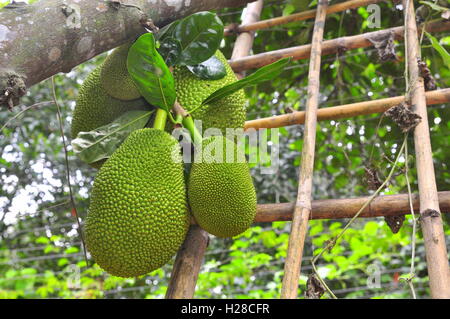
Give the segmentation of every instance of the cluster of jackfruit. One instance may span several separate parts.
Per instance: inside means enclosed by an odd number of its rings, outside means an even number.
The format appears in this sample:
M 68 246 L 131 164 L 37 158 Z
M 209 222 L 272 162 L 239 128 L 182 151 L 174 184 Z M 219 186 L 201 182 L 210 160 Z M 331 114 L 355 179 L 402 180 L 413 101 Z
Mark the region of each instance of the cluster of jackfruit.
M 139 110 L 149 110 L 153 108 L 138 92 L 136 87 L 127 74 L 126 59 L 130 43 L 120 47 L 107 57 L 104 62 L 93 70 L 88 76 L 80 88 L 77 98 L 71 125 L 71 134 L 73 139 L 77 137 L 78 133 L 91 131 L 95 129 L 110 123 L 121 115 L 128 111 Z M 105 160 L 89 164 L 97 169 L 101 167 Z
M 210 233 L 219 237 L 232 237 L 244 232 L 253 222 L 256 212 L 256 195 L 247 163 L 225 163 L 226 145 L 233 147 L 234 157 L 237 157 L 237 148 L 234 142 L 222 137 L 204 138 L 201 148 L 204 156 L 201 162 L 192 164 L 187 183 L 185 179 L 181 151 L 178 142 L 167 132 L 153 128 L 144 128 L 131 133 L 110 158 L 94 165 L 100 168 L 91 193 L 91 200 L 85 227 L 85 236 L 87 248 L 98 265 L 113 276 L 132 277 L 146 274 L 168 263 L 180 247 L 186 235 L 192 214 L 200 226 Z M 105 62 L 91 73 L 81 87 L 72 122 L 72 134 L 74 138 L 81 131 L 89 131 L 109 123 L 126 111 L 152 108 L 149 104 L 143 99 L 127 72 L 126 59 L 130 45 L 124 45 L 109 55 Z M 218 51 L 216 55 L 226 66 L 227 76 L 218 80 L 201 80 L 184 67 L 174 67 L 174 74 L 178 101 L 188 111 L 198 107 L 205 98 L 218 89 L 237 80 L 222 53 Z M 214 127 L 225 133 L 225 128 L 243 128 L 245 119 L 245 97 L 242 90 L 194 112 L 192 117 L 203 121 L 203 129 Z
M 90 131 L 109 123 L 124 113 L 131 110 L 143 110 L 152 108 L 141 96 L 138 92 L 133 82 L 128 81 L 124 72 L 127 72 L 126 64 L 126 53 L 131 45 L 124 45 L 116 50 L 105 59 L 104 63 L 99 66 L 91 72 L 80 88 L 76 102 L 71 127 L 71 132 L 72 138 L 76 138 L 77 134 L 82 131 Z M 116 70 L 116 76 L 112 76 L 113 70 Z

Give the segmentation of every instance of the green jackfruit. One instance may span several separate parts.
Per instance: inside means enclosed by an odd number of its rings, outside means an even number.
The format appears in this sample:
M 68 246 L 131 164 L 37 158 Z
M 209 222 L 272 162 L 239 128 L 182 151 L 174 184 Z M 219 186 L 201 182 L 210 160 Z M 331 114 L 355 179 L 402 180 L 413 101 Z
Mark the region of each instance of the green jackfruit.
M 108 94 L 113 97 L 120 100 L 133 100 L 141 97 L 137 87 L 129 75 L 126 64 L 128 52 L 132 43 L 129 43 L 116 48 L 105 60 L 101 67 L 100 80 L 103 87 Z
M 182 159 L 178 142 L 166 132 L 152 128 L 145 128 L 133 132 L 103 165 L 95 179 L 91 195 L 91 201 L 86 221 L 85 234 L 87 248 L 98 265 L 112 275 L 123 277 L 133 277 L 143 275 L 161 267 L 171 259 L 184 241 L 190 223 L 186 195 Z
M 203 100 L 216 90 L 238 80 L 226 59 L 220 51 L 216 51 L 215 56 L 225 65 L 226 71 L 226 77 L 216 80 L 204 80 L 199 78 L 193 74 L 185 67 L 174 67 L 174 73 L 175 83 L 178 102 L 188 111 L 192 110 L 200 105 Z M 217 128 L 221 130 L 223 135 L 226 135 L 226 128 L 243 128 L 246 117 L 246 102 L 244 90 L 240 90 L 210 105 L 206 105 L 192 113 L 194 119 L 202 121 L 203 130 L 210 128 Z
M 245 161 L 241 162 L 236 160 L 238 152 L 235 143 L 221 136 L 212 136 L 203 140 L 202 147 L 202 161 L 192 163 L 188 184 L 188 195 L 191 211 L 199 225 L 208 232 L 219 237 L 232 237 L 242 233 L 253 223 L 256 213 L 257 202 L 255 190 L 248 165 Z M 227 160 L 226 151 L 227 146 L 232 150 L 233 160 Z
M 76 138 L 77 134 L 82 131 L 90 131 L 107 124 L 111 122 L 124 113 L 131 110 L 145 110 L 154 109 L 143 99 L 139 99 L 131 101 L 123 101 L 115 99 L 108 95 L 106 91 L 102 87 L 99 80 L 100 76 L 101 66 L 99 66 L 87 77 L 80 88 L 76 102 L 76 106 L 73 113 L 73 117 L 71 125 L 71 132 L 72 138 Z

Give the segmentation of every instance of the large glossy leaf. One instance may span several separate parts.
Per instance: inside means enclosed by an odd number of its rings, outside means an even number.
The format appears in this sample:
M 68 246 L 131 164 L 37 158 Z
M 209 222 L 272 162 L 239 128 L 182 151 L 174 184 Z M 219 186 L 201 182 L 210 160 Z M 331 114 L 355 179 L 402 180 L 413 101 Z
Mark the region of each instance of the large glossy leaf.
M 177 62 L 180 56 L 181 52 L 181 45 L 180 41 L 170 37 L 168 37 L 163 39 L 158 50 L 159 54 L 160 53 L 164 60 L 167 66 L 173 66 L 178 63 Z
M 74 153 L 77 154 L 80 159 L 87 163 L 93 163 L 106 158 L 109 158 L 132 131 L 145 127 L 150 118 L 151 114 L 155 111 L 128 111 L 112 122 L 106 125 L 89 132 L 80 132 L 72 142 Z
M 127 64 L 128 71 L 137 86 L 139 91 L 146 100 L 151 104 L 167 111 L 171 109 L 176 99 L 174 79 L 162 56 L 157 52 L 154 37 L 150 32 L 141 36 L 131 47 L 128 53 Z
M 196 65 L 210 58 L 217 50 L 223 38 L 224 27 L 222 22 L 216 14 L 209 12 L 198 12 L 181 20 L 174 28 L 173 33 L 173 37 L 180 41 L 182 48 L 181 54 L 178 63 L 181 65 Z
M 234 93 L 239 90 L 243 88 L 276 78 L 284 69 L 286 65 L 290 62 L 291 58 L 287 58 L 281 59 L 269 65 L 263 67 L 258 70 L 250 75 L 242 79 L 231 84 L 225 86 L 219 89 L 214 92 L 207 98 L 202 102 L 202 105 L 212 103 Z
M 178 24 L 181 20 L 177 20 L 165 26 L 158 31 L 155 35 L 156 40 L 158 40 L 160 41 L 166 38 L 167 37 L 172 37 L 173 31 L 174 29 Z
M 217 80 L 223 78 L 226 74 L 226 69 L 224 64 L 214 55 L 207 60 L 197 65 L 187 66 L 188 69 L 199 78 L 207 80 Z
M 443 7 L 434 3 L 427 1 L 418 1 L 422 4 L 428 5 L 430 7 L 434 10 L 437 11 L 441 12 L 445 12 L 450 10 L 449 8 Z

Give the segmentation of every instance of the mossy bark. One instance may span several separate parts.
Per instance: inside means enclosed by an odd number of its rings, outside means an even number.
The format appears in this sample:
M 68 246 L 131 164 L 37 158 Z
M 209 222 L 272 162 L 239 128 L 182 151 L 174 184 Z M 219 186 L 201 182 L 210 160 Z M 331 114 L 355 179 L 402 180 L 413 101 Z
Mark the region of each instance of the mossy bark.
M 144 23 L 147 27 L 152 24 L 160 27 L 174 20 L 199 11 L 244 5 L 253 0 L 194 0 L 188 1 L 180 0 L 176 1 L 160 0 L 124 0 L 120 1 L 112 0 L 42 0 L 31 5 L 23 4 L 11 4 L 0 10 L 0 78 L 5 76 L 5 70 L 10 70 L 19 75 L 20 80 L 28 87 L 44 80 L 60 72 L 68 72 L 74 67 L 88 60 L 97 55 L 134 39 L 145 31 Z M 0 99 L 5 93 L 7 88 L 2 80 L 0 84 Z M 0 107 L 9 105 L 2 102 Z M 17 99 L 14 104 L 18 103 Z

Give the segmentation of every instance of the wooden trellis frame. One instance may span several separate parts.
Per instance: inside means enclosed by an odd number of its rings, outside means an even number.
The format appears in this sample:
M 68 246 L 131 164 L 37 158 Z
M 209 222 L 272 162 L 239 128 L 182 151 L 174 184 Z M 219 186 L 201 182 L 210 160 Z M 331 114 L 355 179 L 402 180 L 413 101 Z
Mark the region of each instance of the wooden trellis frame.
M 309 72 L 308 99 L 306 110 L 283 115 L 246 122 L 245 128 L 271 128 L 299 124 L 305 124 L 304 144 L 297 202 L 291 203 L 259 205 L 255 222 L 265 222 L 293 220 L 281 298 L 296 298 L 304 240 L 307 230 L 308 219 L 332 219 L 353 217 L 369 197 L 348 199 L 311 201 L 312 169 L 314 154 L 316 121 L 337 119 L 375 113 L 380 113 L 406 100 L 413 104 L 413 110 L 422 117 L 422 122 L 414 129 L 414 136 L 419 187 L 419 194 L 412 195 L 412 206 L 415 212 L 420 212 L 425 245 L 432 298 L 450 298 L 450 272 L 440 211 L 450 212 L 450 191 L 437 192 L 434 173 L 426 107 L 433 104 L 450 102 L 450 88 L 424 93 L 423 80 L 418 71 L 417 58 L 420 54 L 417 28 L 412 0 L 403 0 L 405 16 L 405 27 L 397 27 L 359 35 L 322 41 L 325 15 L 378 2 L 380 0 L 351 0 L 328 7 L 328 0 L 319 1 L 318 9 L 297 13 L 290 16 L 258 21 L 262 7 L 262 0 L 248 4 L 246 14 L 241 25 L 233 25 L 226 28 L 225 35 L 239 33 L 230 63 L 234 71 L 241 77 L 243 71 L 269 64 L 281 58 L 290 56 L 296 59 L 311 58 Z M 368 39 L 393 33 L 395 39 L 400 40 L 407 39 L 408 81 L 410 88 L 406 95 L 390 98 L 344 105 L 317 110 L 320 67 L 320 56 L 344 50 L 368 47 L 374 44 Z M 208 241 L 208 235 L 196 225 L 192 225 L 187 238 L 176 259 L 166 298 L 193 298 L 195 286 Z M 312 44 L 305 45 L 248 56 L 253 42 L 253 31 L 295 21 L 305 20 L 315 16 L 316 20 Z M 395 216 L 410 213 L 409 196 L 406 194 L 377 196 L 358 217 Z M 450 21 L 439 20 L 425 24 L 425 30 L 429 32 L 437 32 L 450 29 Z

